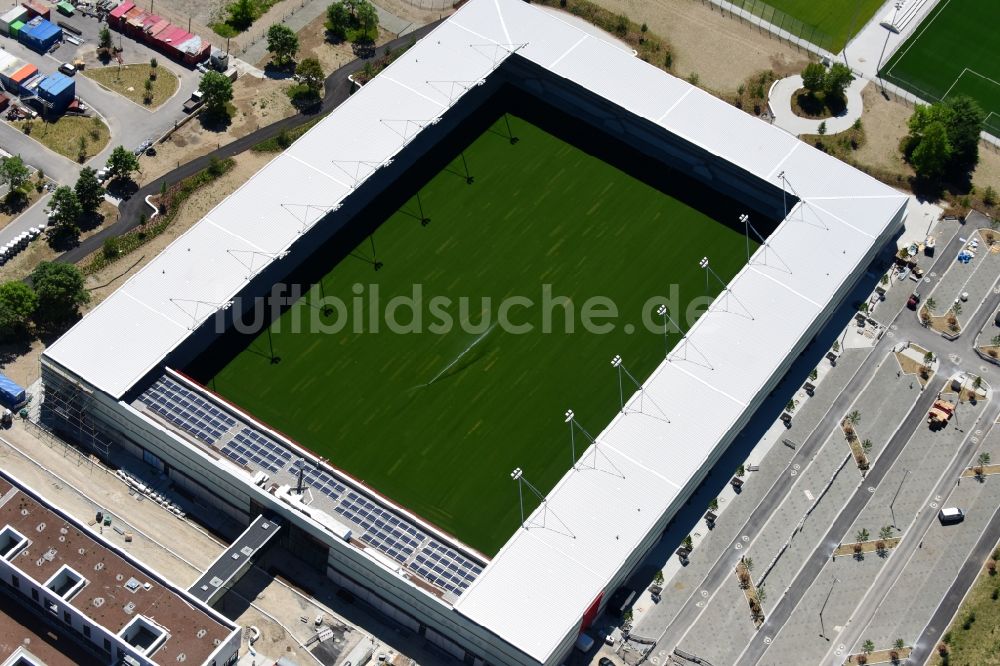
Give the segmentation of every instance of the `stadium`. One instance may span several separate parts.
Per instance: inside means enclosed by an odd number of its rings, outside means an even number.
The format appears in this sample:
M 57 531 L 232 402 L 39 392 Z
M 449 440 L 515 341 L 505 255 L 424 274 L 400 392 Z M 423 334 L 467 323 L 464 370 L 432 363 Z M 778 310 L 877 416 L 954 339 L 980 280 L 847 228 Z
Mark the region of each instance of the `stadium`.
M 80 321 L 43 354 L 44 420 L 104 457 L 128 452 L 168 474 L 177 489 L 232 523 L 234 534 L 260 514 L 280 522 L 287 551 L 382 612 L 465 663 L 560 664 L 611 596 L 648 553 L 676 513 L 903 223 L 905 196 L 547 11 L 515 0 L 471 0 L 248 181 Z M 458 307 L 417 331 L 418 307 L 393 320 L 408 332 L 381 329 L 370 303 L 416 299 L 416 285 Z M 600 296 L 619 310 L 598 333 L 569 326 Z M 503 304 L 523 334 L 502 325 L 482 298 Z

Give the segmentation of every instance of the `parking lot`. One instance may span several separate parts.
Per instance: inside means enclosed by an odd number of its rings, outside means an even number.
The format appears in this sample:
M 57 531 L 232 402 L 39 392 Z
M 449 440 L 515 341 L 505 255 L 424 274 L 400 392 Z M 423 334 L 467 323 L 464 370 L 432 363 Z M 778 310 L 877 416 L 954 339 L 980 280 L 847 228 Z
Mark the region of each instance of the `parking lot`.
M 943 221 L 935 229 L 938 253 L 917 258 L 926 275 L 917 284 L 908 279 L 883 282 L 874 270 L 869 288 L 880 284 L 888 291 L 870 312 L 885 328 L 873 347 L 844 348 L 835 367 L 827 368 L 814 396 L 800 404 L 784 438 L 797 448 L 775 445 L 752 462 L 760 468 L 748 476 L 741 495 L 727 504 L 714 529 L 702 536 L 686 567 L 667 565 L 662 600 L 639 617 L 633 632 L 640 638 L 618 654 L 626 663 L 636 663 L 655 641 L 647 657 L 654 664 L 694 656 L 713 664 L 841 664 L 869 639 L 881 650 L 902 639 L 907 646 L 936 641 L 927 625 L 985 533 L 1000 499 L 1000 482 L 988 475 L 984 482 L 961 477 L 981 450 L 1000 455 L 1000 431 L 992 428 L 1000 409 L 991 392 L 974 403 L 963 401 L 946 427 L 932 431 L 927 424 L 927 411 L 940 392 L 950 390 L 952 379 L 982 377 L 984 389 L 1000 385 L 1000 368 L 973 354 L 974 330 L 992 316 L 997 294 L 991 289 L 1000 274 L 1000 262 L 979 261 L 989 254 L 980 251 L 972 266 L 956 262 L 955 257 L 985 220 L 973 216 L 967 224 Z M 926 297 L 935 289 L 970 293 L 962 315 L 963 335 L 952 341 L 923 326 L 905 303 L 915 289 Z M 734 569 L 741 556 L 753 559 L 753 585 L 763 585 L 765 622 L 757 629 Z M 856 429 L 859 440 L 871 440 L 869 471 L 860 471 L 840 425 L 845 416 L 856 409 L 860 416 Z M 933 353 L 935 373 L 923 387 L 913 364 L 901 366 L 895 353 L 912 343 Z M 955 504 L 969 512 L 965 523 L 944 528 L 936 519 L 941 506 Z M 870 549 L 857 559 L 851 551 L 861 529 L 869 533 Z M 891 538 L 885 552 L 875 552 L 874 543 L 885 529 Z M 941 395 L 955 403 L 956 393 Z M 843 543 L 845 554 L 833 556 Z

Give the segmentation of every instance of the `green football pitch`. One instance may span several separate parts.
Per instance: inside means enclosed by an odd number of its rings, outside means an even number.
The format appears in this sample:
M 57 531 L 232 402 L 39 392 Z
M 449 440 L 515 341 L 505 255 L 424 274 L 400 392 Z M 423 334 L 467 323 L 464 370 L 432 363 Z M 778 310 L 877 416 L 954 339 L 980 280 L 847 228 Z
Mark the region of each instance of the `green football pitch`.
M 571 466 L 570 439 L 563 412 L 572 407 L 579 423 L 596 436 L 619 410 L 617 374 L 609 362 L 616 353 L 640 382 L 664 359 L 663 319 L 642 310 L 653 311 L 675 284 L 682 308 L 706 292 L 706 274 L 698 262 L 706 253 L 720 279 L 728 281 L 746 261 L 746 236 L 515 116 L 508 117 L 518 143 L 510 143 L 503 117 L 463 151 L 475 183 L 467 184 L 461 153 L 403 206 L 366 239 L 307 293 L 266 331 L 238 344 L 246 346 L 205 383 L 212 389 L 369 486 L 491 557 L 514 532 L 519 523 L 518 488 L 509 475 L 516 466 L 541 493 L 547 493 Z M 598 320 L 611 332 L 584 331 L 583 311 L 592 297 L 604 297 L 617 308 L 618 318 Z M 395 297 L 413 297 L 415 287 L 423 293 L 419 326 L 410 307 L 391 308 Z M 545 292 L 569 299 L 552 308 L 544 305 Z M 420 332 L 391 332 L 389 318 Z M 497 322 L 506 301 L 509 321 L 517 330 Z M 344 306 L 320 307 L 320 299 L 340 300 Z M 539 504 L 526 490 L 526 511 Z M 710 289 L 714 297 L 723 287 L 713 278 Z M 586 441 L 577 435 L 577 458 Z M 431 222 L 421 225 L 420 207 Z
M 761 18 L 765 21 L 835 54 L 839 53 L 847 43 L 871 18 L 883 3 L 883 0 L 767 0 L 731 0 L 735 6 Z
M 913 93 L 930 103 L 958 95 L 967 95 L 977 100 L 987 115 L 987 130 L 1000 138 L 1000 38 L 996 35 L 1000 22 L 1000 2 L 996 0 L 945 0 L 933 10 L 910 38 L 899 48 L 880 73 L 883 78 Z

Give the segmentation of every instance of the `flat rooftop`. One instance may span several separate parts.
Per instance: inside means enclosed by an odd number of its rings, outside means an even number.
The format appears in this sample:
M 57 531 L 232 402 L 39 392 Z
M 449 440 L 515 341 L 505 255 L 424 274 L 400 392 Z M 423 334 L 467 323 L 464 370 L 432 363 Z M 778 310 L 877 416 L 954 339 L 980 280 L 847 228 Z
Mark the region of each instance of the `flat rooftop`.
M 0 476 L 0 530 L 9 525 L 30 542 L 10 560 L 11 564 L 42 586 L 66 565 L 87 582 L 66 602 L 98 625 L 117 635 L 137 616 L 145 616 L 167 630 L 167 638 L 150 656 L 157 663 L 176 663 L 182 660 L 197 664 L 206 662 L 219 645 L 240 630 L 198 604 L 182 590 L 172 586 L 134 559 L 128 558 L 66 516 L 38 500 L 31 491 L 5 476 Z
M 15 601 L 6 595 L 0 593 L 0 663 L 4 663 L 20 650 L 24 650 L 32 657 L 48 666 L 76 666 L 87 663 L 93 659 L 91 653 L 85 650 L 76 642 L 68 638 L 64 632 L 58 633 L 52 629 L 51 625 L 26 609 L 19 601 Z

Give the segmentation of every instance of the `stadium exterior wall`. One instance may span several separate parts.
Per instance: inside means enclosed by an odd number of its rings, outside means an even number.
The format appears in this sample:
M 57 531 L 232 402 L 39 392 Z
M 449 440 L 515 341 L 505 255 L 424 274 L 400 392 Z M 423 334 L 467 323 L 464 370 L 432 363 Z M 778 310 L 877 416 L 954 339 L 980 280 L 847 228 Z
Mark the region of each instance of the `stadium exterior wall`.
M 394 574 L 377 559 L 341 541 L 312 520 L 290 509 L 264 490 L 253 485 L 249 476 L 139 414 L 126 400 L 119 401 L 100 391 L 87 389 L 86 378 L 74 376 L 43 355 L 42 368 L 46 391 L 80 383 L 90 394 L 88 418 L 124 450 L 141 457 L 145 451 L 167 464 L 173 480 L 244 527 L 260 508 L 304 532 L 328 549 L 321 567 L 335 582 L 366 594 L 369 602 L 412 628 L 415 621 L 428 639 L 441 643 L 439 634 L 467 651 L 467 662 L 478 657 L 492 664 L 537 666 L 539 662 L 414 584 Z M 330 238 L 465 119 L 498 91 L 500 83 L 509 83 L 597 127 L 636 148 L 672 163 L 716 188 L 736 191 L 738 198 L 751 199 L 760 209 L 773 210 L 781 204 L 781 191 L 732 164 L 620 108 L 593 93 L 513 56 L 485 85 L 475 87 L 435 125 L 427 127 L 396 159 L 346 200 L 344 207 L 310 230 L 286 258 L 275 262 L 249 282 L 245 295 L 262 295 L 307 258 L 312 250 Z M 832 306 L 804 332 L 741 415 L 740 419 L 713 448 L 707 463 L 692 477 L 604 588 L 604 600 L 633 573 L 675 514 L 701 482 L 795 360 L 836 310 Z M 832 303 L 841 303 L 860 279 L 865 269 L 900 227 L 906 209 L 902 206 L 879 238 L 873 239 L 867 252 L 837 290 Z M 166 366 L 181 367 L 196 356 L 215 336 L 213 317 L 136 386 L 141 386 Z M 580 623 L 568 629 L 544 664 L 560 664 L 572 649 Z M 229 325 L 239 313 L 235 307 L 227 315 Z

